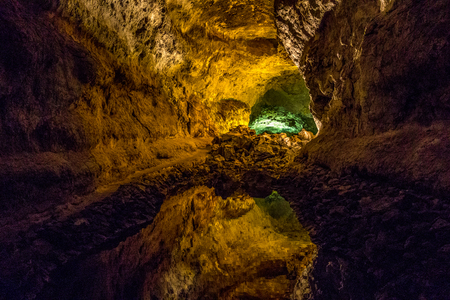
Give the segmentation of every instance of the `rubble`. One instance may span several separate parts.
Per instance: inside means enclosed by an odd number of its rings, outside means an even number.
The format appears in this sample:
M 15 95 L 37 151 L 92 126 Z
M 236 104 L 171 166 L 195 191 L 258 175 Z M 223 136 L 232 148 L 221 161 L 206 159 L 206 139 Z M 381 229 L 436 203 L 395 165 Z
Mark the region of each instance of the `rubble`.
M 275 134 L 266 134 L 256 135 L 256 131 L 244 125 L 240 125 L 232 129 L 227 133 L 215 138 L 212 142 L 211 151 L 207 159 L 207 163 L 209 163 L 213 169 L 220 170 L 256 169 L 260 171 L 265 170 L 280 174 L 293 159 L 301 148 L 315 136 L 312 133 L 303 129 L 299 134 L 288 137 L 285 133 Z

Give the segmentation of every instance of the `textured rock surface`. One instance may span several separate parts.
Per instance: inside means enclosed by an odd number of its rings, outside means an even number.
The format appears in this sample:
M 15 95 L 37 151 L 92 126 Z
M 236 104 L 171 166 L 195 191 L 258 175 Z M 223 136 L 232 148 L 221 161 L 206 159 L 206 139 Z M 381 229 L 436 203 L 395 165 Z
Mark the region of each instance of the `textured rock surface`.
M 139 295 L 192 292 L 192 297 L 206 292 L 232 297 L 260 297 L 255 290 L 285 298 L 288 284 L 293 297 L 319 299 L 445 299 L 449 293 L 449 207 L 447 199 L 450 191 L 449 50 L 450 7 L 445 1 L 405 0 L 379 1 L 334 0 L 326 1 L 277 1 L 273 16 L 271 1 L 118 1 L 106 0 L 36 1 L 9 0 L 0 4 L 0 277 L 0 299 L 74 299 L 81 293 L 86 299 L 135 298 Z M 275 189 L 288 199 L 320 250 L 310 279 L 312 292 L 308 295 L 308 270 L 296 271 L 295 281 L 289 268 L 270 259 L 268 267 L 261 263 L 253 269 L 282 275 L 267 280 L 258 275 L 244 278 L 238 267 L 228 269 L 244 282 L 234 285 L 231 279 L 216 282 L 234 286 L 228 290 L 216 291 L 206 278 L 217 275 L 214 262 L 226 271 L 226 256 L 211 257 L 205 249 L 218 236 L 203 232 L 209 219 L 222 224 L 241 221 L 256 213 L 258 206 L 245 196 L 225 201 L 213 197 L 172 208 L 186 217 L 172 220 L 169 211 L 159 234 L 147 240 L 158 223 L 152 223 L 164 198 L 199 185 L 207 185 L 224 199 L 240 188 L 251 196 L 264 197 Z M 304 146 L 313 136 L 305 131 L 290 140 L 283 134 L 256 136 L 244 126 L 215 139 L 206 163 L 170 168 L 159 174 L 136 174 L 132 183 L 89 199 L 74 197 L 140 170 L 173 163 L 207 145 L 209 136 L 248 121 L 249 113 L 261 104 L 286 105 L 287 110 L 305 110 L 306 105 L 294 106 L 291 100 L 307 98 L 296 67 L 300 68 L 311 91 L 313 112 L 322 128 L 319 136 Z M 276 40 L 275 21 L 287 54 Z M 189 268 L 184 268 L 181 258 L 189 259 Z M 330 168 L 311 166 L 311 161 Z M 152 288 L 156 281 L 162 289 Z
M 449 207 L 447 199 L 425 194 L 418 190 L 397 188 L 387 181 L 381 181 L 356 174 L 335 175 L 327 169 L 316 166 L 303 167 L 301 172 L 281 178 L 278 184 L 285 187 L 283 195 L 297 213 L 300 221 L 310 232 L 312 241 L 317 244 L 320 250 L 311 276 L 313 290 L 310 299 L 446 299 L 450 291 L 448 268 L 449 264 L 448 241 L 449 233 Z
M 153 73 L 140 72 L 108 52 L 100 45 L 74 29 L 73 25 L 64 22 L 51 11 L 45 12 L 42 7 L 16 1 L 7 1 L 0 10 L 1 26 L 0 35 L 6 46 L 1 48 L 0 71 L 1 125 L 0 129 L 1 199 L 2 208 L 20 206 L 29 201 L 40 203 L 50 200 L 55 204 L 67 198 L 67 194 L 82 193 L 92 189 L 102 183 L 123 178 L 133 171 L 150 167 L 159 163 L 157 155 L 159 148 L 168 143 L 173 156 L 192 151 L 199 145 L 188 138 L 202 134 L 192 134 L 187 128 L 195 129 L 195 123 L 209 121 L 201 111 L 189 112 L 187 107 L 175 106 L 158 81 L 158 77 Z M 178 137 L 179 141 L 156 142 L 169 137 Z
M 103 250 L 115 248 L 122 241 L 150 225 L 157 214 L 164 199 L 168 195 L 181 189 L 186 185 L 204 184 L 208 177 L 209 169 L 201 165 L 206 160 L 202 159 L 176 165 L 147 174 L 139 176 L 130 183 L 121 186 L 109 196 L 104 196 L 83 208 L 85 198 L 72 203 L 73 209 L 59 207 L 53 211 L 48 210 L 36 215 L 27 222 L 14 222 L 10 224 L 2 224 L 0 237 L 2 244 L 0 251 L 2 255 L 0 262 L 0 299 L 84 299 L 92 299 L 94 295 L 92 291 L 98 291 L 92 283 L 99 284 L 91 277 L 105 269 L 87 270 L 95 266 L 101 267 L 100 263 L 92 261 L 92 257 Z M 100 294 L 98 299 L 105 299 Z
M 241 124 L 248 124 L 250 109 L 266 91 L 277 88 L 286 79 L 292 84 L 304 82 L 297 69 L 277 42 L 271 1 L 250 1 L 243 4 L 226 1 L 213 2 L 156 1 L 23 1 L 13 0 L 5 3 L 0 10 L 0 38 L 6 46 L 0 48 L 0 166 L 1 207 L 10 209 L 27 203 L 64 202 L 68 195 L 86 193 L 103 184 L 124 178 L 130 173 L 158 165 L 168 158 L 168 149 L 171 157 L 179 157 L 206 144 L 190 139 L 210 136 Z
M 307 128 L 309 130 L 314 130 L 317 134 L 317 129 L 315 126 L 313 118 L 310 114 L 308 120 L 311 120 L 314 126 L 313 128 L 308 127 L 309 124 L 306 124 L 304 116 L 300 114 L 294 114 L 286 110 L 282 107 L 272 106 L 266 106 L 261 108 L 261 110 L 257 116 L 251 118 L 249 125 L 249 127 L 255 130 L 257 134 L 268 133 L 270 134 L 285 133 L 289 135 L 293 135 L 297 134 L 302 131 L 303 128 Z
M 213 171 L 225 174 L 237 182 L 240 180 L 247 181 L 242 172 L 261 171 L 263 170 L 278 178 L 282 173 L 286 172 L 295 157 L 306 143 L 312 139 L 313 134 L 303 129 L 300 133 L 289 137 L 285 133 L 277 134 L 266 134 L 256 135 L 255 131 L 246 126 L 241 125 L 233 129 L 228 133 L 216 138 L 212 142 L 211 151 L 206 160 Z
M 340 1 L 278 1 L 276 6 L 279 35 L 292 58 L 304 73 L 312 98 L 312 111 L 324 126 L 323 134 L 328 136 L 311 143 L 309 154 L 311 158 L 339 170 L 349 166 L 349 162 L 355 167 L 385 176 L 389 176 L 443 190 L 450 190 L 448 157 L 450 142 L 448 138 L 449 102 L 449 63 L 446 58 L 450 53 L 449 35 L 450 17 L 449 6 L 442 2 L 412 1 L 362 1 L 344 0 Z
M 281 80 L 285 77 L 301 83 L 302 79 L 295 67 L 278 45 L 273 16 L 273 2 L 264 0 L 246 1 L 242 3 L 227 1 L 137 1 L 130 3 L 115 3 L 115 1 L 82 1 L 73 0 L 60 5 L 61 14 L 72 23 L 79 23 L 82 30 L 94 38 L 124 64 L 132 66 L 133 70 L 142 73 L 157 73 L 169 98 L 178 107 L 187 107 L 188 112 L 205 110 L 215 113 L 214 104 L 222 100 L 235 99 L 245 103 L 251 107 L 264 92 L 271 88 L 276 87 L 279 83 L 274 84 L 273 77 Z M 197 129 L 201 132 L 213 125 L 204 123 Z M 221 134 L 238 124 L 229 124 L 225 129 L 219 128 Z M 207 118 L 199 118 L 196 122 L 206 121 Z
M 340 0 L 308 1 L 282 0 L 275 0 L 275 11 L 278 34 L 286 50 L 293 61 L 298 67 L 302 67 L 304 63 L 306 54 L 308 50 L 309 42 L 313 40 L 325 14 L 330 11 L 341 2 Z
M 139 176 L 110 196 L 63 218 L 56 215 L 44 222 L 25 227 L 21 232 L 2 232 L 0 296 L 7 295 L 7 299 L 29 299 L 36 295 L 38 299 L 76 299 L 75 295 L 90 299 L 134 299 L 141 295 L 179 295 L 196 299 L 198 295 L 231 297 L 284 298 L 289 293 L 296 299 L 393 299 L 444 299 L 450 290 L 448 272 L 449 206 L 446 199 L 415 189 L 398 187 L 391 182 L 356 173 L 339 176 L 327 169 L 290 159 L 284 167 L 272 153 L 276 137 L 253 136 L 252 141 L 259 141 L 254 150 L 260 162 L 235 166 L 241 154 L 233 148 L 246 140 L 246 128 L 240 127 L 224 137 L 218 148 L 233 149 L 228 159 L 216 160 L 221 155 L 213 149 L 210 158 L 192 164 L 168 168 L 160 172 Z M 278 201 L 277 193 L 265 200 L 249 198 L 245 193 L 258 197 L 267 196 L 274 189 L 287 199 L 319 250 L 313 269 L 304 264 L 302 270 L 273 259 L 274 257 L 297 261 L 303 253 L 275 250 L 295 241 L 296 233 L 288 221 L 291 217 L 287 203 Z M 268 257 L 245 252 L 259 245 L 269 253 L 273 250 L 277 255 Z M 250 242 L 252 237 L 273 236 L 272 242 Z M 216 189 L 203 187 L 187 191 L 191 186 L 207 185 Z M 163 197 L 168 196 L 167 200 L 159 211 Z M 265 291 L 263 297 L 256 291 Z M 211 277 L 217 278 L 212 284 Z

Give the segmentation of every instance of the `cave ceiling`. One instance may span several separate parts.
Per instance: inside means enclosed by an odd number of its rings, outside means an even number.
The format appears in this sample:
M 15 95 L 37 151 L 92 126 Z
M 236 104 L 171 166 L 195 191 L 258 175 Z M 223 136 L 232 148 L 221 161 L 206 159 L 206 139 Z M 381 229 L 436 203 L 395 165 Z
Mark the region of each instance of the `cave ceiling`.
M 309 111 L 309 94 L 302 76 L 278 40 L 272 1 L 117 1 L 105 0 L 33 1 L 27 2 L 16 0 L 7 2 L 0 12 L 0 39 L 7 42 L 0 50 L 0 97 L 2 101 L 0 132 L 1 138 L 0 151 L 5 157 L 3 170 L 13 169 L 22 177 L 37 168 L 46 174 L 61 169 L 57 177 L 68 174 L 74 178 L 88 178 L 96 185 L 123 177 L 137 169 L 141 170 L 158 164 L 163 142 L 156 142 L 165 139 L 177 139 L 171 157 L 192 148 L 190 138 L 207 138 L 227 131 L 232 127 L 249 123 L 252 108 L 262 104 L 279 105 L 294 113 Z M 281 94 L 282 101 L 267 98 L 268 93 Z M 5 179 L 5 185 L 10 185 L 9 179 Z
M 449 46 L 447 32 L 449 21 L 447 4 L 439 1 L 429 5 L 408 0 L 371 2 L 345 1 L 204 1 L 113 1 L 109 0 L 29 1 L 10 0 L 0 10 L 0 39 L 5 42 L 0 51 L 0 96 L 1 102 L 0 153 L 6 157 L 2 170 L 12 169 L 23 175 L 34 169 L 37 161 L 39 168 L 56 165 L 75 178 L 89 176 L 100 182 L 124 177 L 134 170 L 156 166 L 160 157 L 166 157 L 157 141 L 176 138 L 179 151 L 190 148 L 188 138 L 213 137 L 237 125 L 249 124 L 250 114 L 260 111 L 266 106 L 282 106 L 289 113 L 308 112 L 310 100 L 316 123 L 322 123 L 329 150 L 316 140 L 307 146 L 313 149 L 310 158 L 321 155 L 326 164 L 345 168 L 342 162 L 349 152 L 336 144 L 335 133 L 348 139 L 355 156 L 344 161 L 356 161 L 375 172 L 397 166 L 399 160 L 381 147 L 374 150 L 370 144 L 386 138 L 381 135 L 390 133 L 403 154 L 402 166 L 392 171 L 397 174 L 411 174 L 410 179 L 422 178 L 425 160 L 417 159 L 432 153 L 433 159 L 448 151 L 448 65 Z M 372 162 L 375 154 L 387 159 L 384 168 Z M 444 175 L 438 179 L 440 186 L 448 186 Z M 405 143 L 421 155 L 415 155 L 404 147 Z M 414 171 L 408 171 L 410 159 L 414 161 Z M 351 144 L 355 137 L 366 140 Z M 424 140 L 413 139 L 411 131 Z
M 132 72 L 147 73 L 160 79 L 170 99 L 179 107 L 183 107 L 188 102 L 194 106 L 204 105 L 212 118 L 212 122 L 219 132 L 224 133 L 232 126 L 244 124 L 248 124 L 249 110 L 232 111 L 233 119 L 224 120 L 222 116 L 229 113 L 221 113 L 219 102 L 226 99 L 232 99 L 240 101 L 250 108 L 270 89 L 290 85 L 302 85 L 303 78 L 277 39 L 273 7 L 273 1 L 133 1 L 88 1 L 69 1 L 61 6 L 62 15 L 73 22 L 79 23 L 82 30 L 93 37 L 114 55 L 116 59 L 124 64 L 132 67 Z M 309 104 L 309 98 L 305 97 L 303 106 L 307 108 Z M 304 90 L 300 93 L 305 93 L 306 89 L 303 83 Z

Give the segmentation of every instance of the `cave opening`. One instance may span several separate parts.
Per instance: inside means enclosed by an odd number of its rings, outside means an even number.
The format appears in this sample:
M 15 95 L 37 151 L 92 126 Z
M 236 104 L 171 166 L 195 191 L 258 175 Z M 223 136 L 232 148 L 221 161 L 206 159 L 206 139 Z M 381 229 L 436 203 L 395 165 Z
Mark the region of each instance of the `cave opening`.
M 302 76 L 298 73 L 290 73 L 282 76 L 276 77 L 269 82 L 267 91 L 261 96 L 251 108 L 250 120 L 248 126 L 256 131 L 256 134 L 268 133 L 273 134 L 285 133 L 288 137 L 300 133 L 303 129 L 310 132 L 314 135 L 318 134 L 318 129 L 309 107 L 310 103 L 310 95 Z

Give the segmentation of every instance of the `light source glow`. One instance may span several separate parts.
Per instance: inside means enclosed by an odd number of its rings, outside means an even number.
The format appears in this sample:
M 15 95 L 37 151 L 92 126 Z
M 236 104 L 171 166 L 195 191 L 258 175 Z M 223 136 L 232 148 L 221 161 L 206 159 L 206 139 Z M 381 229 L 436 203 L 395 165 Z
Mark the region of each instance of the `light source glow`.
M 255 130 L 258 135 L 265 132 L 270 133 L 285 133 L 289 135 L 293 135 L 298 133 L 302 130 L 304 126 L 304 122 L 300 116 L 300 114 L 294 114 L 288 111 L 282 107 L 272 106 L 265 106 L 261 111 L 259 115 L 253 117 L 250 122 L 249 125 L 250 128 Z

